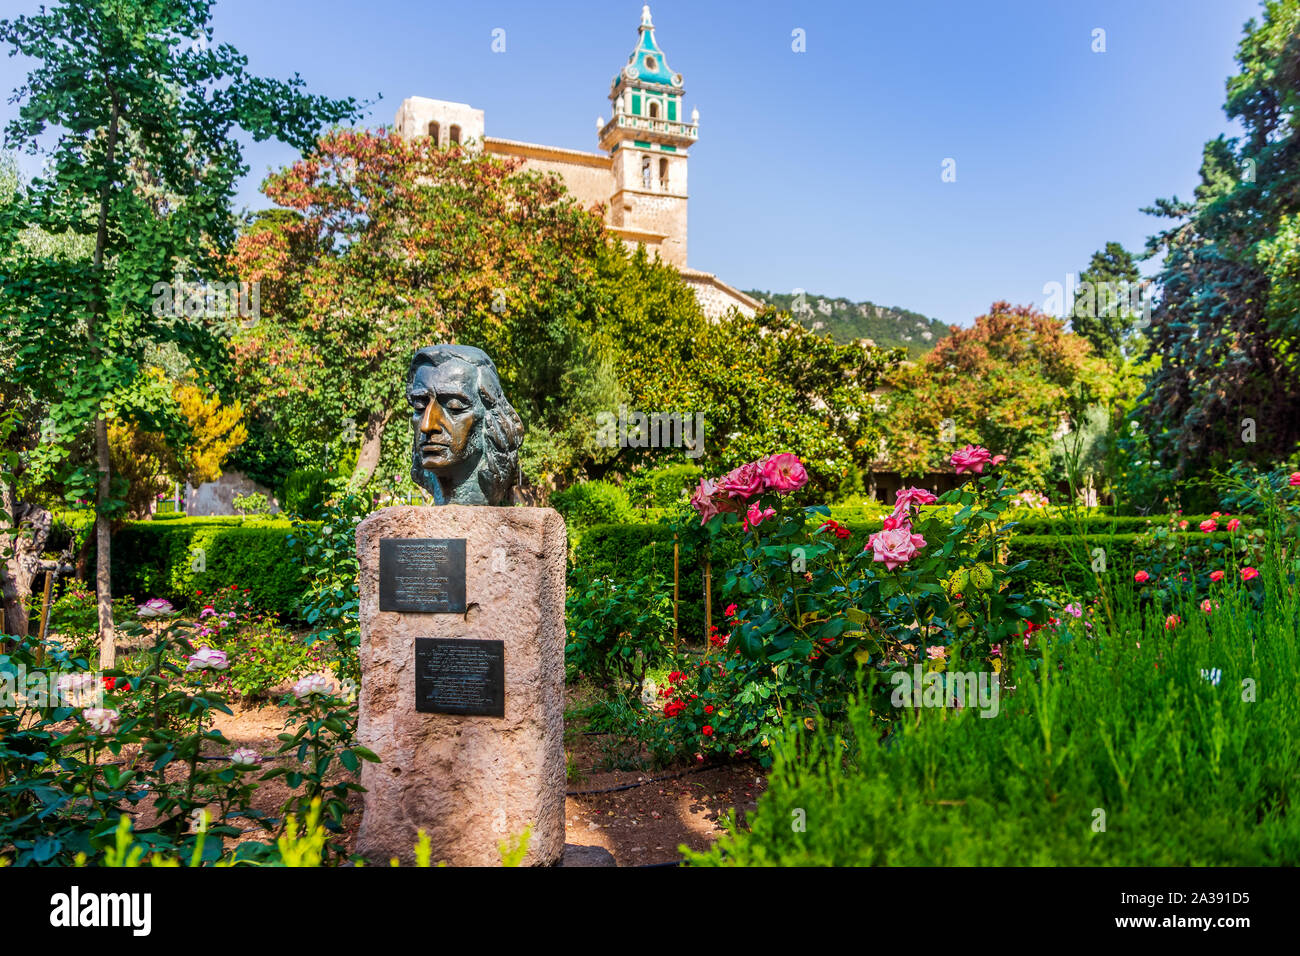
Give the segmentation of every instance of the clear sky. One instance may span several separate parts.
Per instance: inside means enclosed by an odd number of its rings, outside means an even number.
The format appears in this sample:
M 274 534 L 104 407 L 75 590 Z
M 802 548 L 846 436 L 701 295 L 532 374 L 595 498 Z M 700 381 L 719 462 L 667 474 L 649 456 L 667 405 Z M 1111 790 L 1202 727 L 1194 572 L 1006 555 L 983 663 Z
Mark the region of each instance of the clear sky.
M 900 306 L 964 326 L 997 299 L 1043 305 L 1043 286 L 1085 266 L 1092 251 L 1112 239 L 1138 250 L 1160 222 L 1138 211 L 1158 197 L 1191 195 L 1204 141 L 1232 128 L 1220 109 L 1243 23 L 1261 10 L 1256 0 L 1031 0 L 751 3 L 663 0 L 651 4 L 657 38 L 671 67 L 684 76 L 686 107 L 700 110 L 700 136 L 690 158 L 689 261 L 738 287 L 816 292 Z M 609 117 L 608 84 L 636 45 L 640 2 L 358 0 L 217 0 L 214 21 L 217 41 L 235 44 L 258 73 L 283 77 L 300 72 L 314 92 L 374 100 L 367 125 L 390 124 L 401 99 L 412 94 L 469 103 L 486 111 L 486 134 L 595 152 L 596 116 Z M 263 143 L 247 150 L 252 171 L 238 201 L 254 209 L 268 204 L 257 188 L 267 170 L 293 161 L 291 149 Z M 22 60 L 0 59 L 0 87 L 12 91 L 26 72 Z M 0 0 L 4 17 L 34 9 L 36 0 Z M 955 182 L 940 178 L 945 159 L 955 160 Z M 505 52 L 492 52 L 495 29 L 504 30 Z M 1105 52 L 1092 52 L 1096 29 L 1104 30 Z M 805 52 L 794 52 L 794 30 L 803 30 Z

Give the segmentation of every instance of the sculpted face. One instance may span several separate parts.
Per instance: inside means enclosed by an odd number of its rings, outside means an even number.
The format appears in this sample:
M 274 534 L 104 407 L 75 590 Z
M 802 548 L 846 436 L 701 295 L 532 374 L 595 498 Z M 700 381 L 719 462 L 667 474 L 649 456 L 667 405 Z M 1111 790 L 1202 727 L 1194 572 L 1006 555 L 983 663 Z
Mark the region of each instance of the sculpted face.
M 417 369 L 408 388 L 408 398 L 413 410 L 414 440 L 421 467 L 434 472 L 448 472 L 469 461 L 479 449 L 474 446 L 473 439 L 485 412 L 477 394 L 478 369 L 459 359 L 451 359 L 436 366 L 424 365 Z

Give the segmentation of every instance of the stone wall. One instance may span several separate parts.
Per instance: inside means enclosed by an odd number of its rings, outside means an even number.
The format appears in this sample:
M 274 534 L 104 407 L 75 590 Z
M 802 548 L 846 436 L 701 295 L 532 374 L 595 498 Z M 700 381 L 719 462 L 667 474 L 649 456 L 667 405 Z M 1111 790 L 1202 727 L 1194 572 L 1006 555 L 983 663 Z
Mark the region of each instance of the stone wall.
M 205 483 L 196 488 L 187 484 L 184 496 L 184 510 L 188 516 L 227 516 L 239 514 L 233 506 L 233 498 L 237 495 L 259 493 L 266 496 L 271 505 L 271 512 L 280 512 L 280 507 L 271 490 L 234 470 L 228 470 L 215 482 Z

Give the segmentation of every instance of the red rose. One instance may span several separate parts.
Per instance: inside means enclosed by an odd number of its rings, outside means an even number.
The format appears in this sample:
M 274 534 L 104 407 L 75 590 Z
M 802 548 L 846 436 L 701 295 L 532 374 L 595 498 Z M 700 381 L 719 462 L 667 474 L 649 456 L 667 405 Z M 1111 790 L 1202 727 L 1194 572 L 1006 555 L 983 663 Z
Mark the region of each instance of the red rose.
M 712 736 L 714 729 L 711 725 L 703 725 L 702 732 L 704 736 Z
M 712 705 L 706 705 L 704 708 L 704 712 L 707 714 L 711 714 L 714 709 Z

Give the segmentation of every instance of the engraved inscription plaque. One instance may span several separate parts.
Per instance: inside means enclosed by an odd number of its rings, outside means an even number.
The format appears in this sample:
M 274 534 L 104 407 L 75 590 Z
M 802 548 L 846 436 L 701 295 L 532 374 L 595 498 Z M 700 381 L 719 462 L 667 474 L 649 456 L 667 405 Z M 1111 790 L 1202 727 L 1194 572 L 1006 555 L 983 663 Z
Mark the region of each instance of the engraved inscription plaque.
M 454 638 L 415 638 L 416 667 L 415 674 L 417 712 L 478 716 L 504 717 L 504 641 Z
M 379 582 L 380 610 L 413 613 L 464 613 L 466 609 L 466 543 L 464 539 L 449 539 L 381 538 L 380 543 Z

